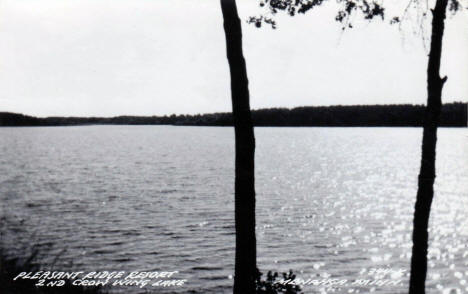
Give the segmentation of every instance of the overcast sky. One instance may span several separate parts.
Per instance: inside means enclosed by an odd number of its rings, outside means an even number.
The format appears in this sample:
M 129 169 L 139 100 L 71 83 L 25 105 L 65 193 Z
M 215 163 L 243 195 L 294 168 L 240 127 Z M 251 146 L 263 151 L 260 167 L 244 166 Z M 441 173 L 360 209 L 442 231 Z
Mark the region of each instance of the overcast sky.
M 219 0 L 4 0 L 0 2 L 0 111 L 10 111 L 40 116 L 63 115 L 81 116 L 154 115 L 177 113 L 205 113 L 231 110 L 229 76 Z M 289 107 L 307 105 L 425 103 L 427 51 L 420 36 L 413 34 L 410 21 L 401 30 L 380 21 L 370 23 L 358 21 L 354 29 L 342 33 L 339 24 L 334 22 L 335 9 L 332 4 L 317 9 L 307 15 L 293 18 L 284 16 L 277 17 L 278 30 L 265 27 L 259 29 L 245 23 L 248 16 L 261 13 L 255 0 L 237 0 L 243 22 L 244 48 L 250 84 L 252 108 Z M 468 101 L 468 11 L 448 18 L 444 44 L 442 72 L 449 77 L 444 90 L 444 101 Z M 401 6 L 393 10 L 401 12 Z M 397 0 L 388 3 L 404 2 Z

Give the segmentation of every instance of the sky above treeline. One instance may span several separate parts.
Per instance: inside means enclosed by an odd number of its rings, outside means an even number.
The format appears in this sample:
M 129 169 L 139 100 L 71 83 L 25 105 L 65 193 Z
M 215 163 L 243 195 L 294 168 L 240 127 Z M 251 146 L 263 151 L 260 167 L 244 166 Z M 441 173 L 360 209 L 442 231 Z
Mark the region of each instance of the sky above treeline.
M 231 111 L 229 76 L 221 11 L 218 0 L 3 0 L 0 4 L 0 110 L 39 116 L 96 116 L 189 114 Z M 247 63 L 252 108 L 291 107 L 307 105 L 396 104 L 404 103 L 423 104 L 426 100 L 426 75 L 428 44 L 424 42 L 415 16 L 408 14 L 408 19 L 401 27 L 379 20 L 369 23 L 356 17 L 353 29 L 342 32 L 340 24 L 335 22 L 336 6 L 333 0 L 307 14 L 292 18 L 281 14 L 276 17 L 278 27 L 275 31 L 266 26 L 260 29 L 246 23 L 247 17 L 263 13 L 255 0 L 237 0 L 244 33 L 244 52 Z M 445 102 L 468 100 L 468 10 L 448 17 L 442 59 L 442 73 L 448 77 L 443 96 Z M 387 12 L 401 16 L 407 1 L 388 1 L 390 6 Z

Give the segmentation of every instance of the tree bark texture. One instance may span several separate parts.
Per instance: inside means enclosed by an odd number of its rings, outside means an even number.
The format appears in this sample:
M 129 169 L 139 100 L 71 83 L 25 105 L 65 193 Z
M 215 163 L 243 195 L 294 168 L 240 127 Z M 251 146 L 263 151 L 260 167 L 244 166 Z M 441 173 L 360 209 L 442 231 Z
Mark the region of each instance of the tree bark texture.
M 249 102 L 248 80 L 245 61 L 242 48 L 242 31 L 235 0 L 220 0 L 223 17 L 228 61 L 230 70 L 231 84 L 231 92 L 235 137 L 235 217 L 236 239 L 234 294 L 255 294 L 256 257 L 255 214 L 254 160 L 255 144 L 254 133 Z
M 437 129 L 440 117 L 442 88 L 447 78 L 440 78 L 440 68 L 444 25 L 448 0 L 437 0 L 435 7 L 432 11 L 433 16 L 432 23 L 432 31 L 427 73 L 427 86 L 428 96 L 423 128 L 422 153 L 420 172 L 418 180 L 418 188 L 414 212 L 413 229 L 413 243 L 411 265 L 411 270 L 409 294 L 425 294 L 425 284 L 427 272 L 428 230 L 428 225 L 430 213 L 434 192 L 434 183 L 436 175 L 435 167 L 436 155 Z

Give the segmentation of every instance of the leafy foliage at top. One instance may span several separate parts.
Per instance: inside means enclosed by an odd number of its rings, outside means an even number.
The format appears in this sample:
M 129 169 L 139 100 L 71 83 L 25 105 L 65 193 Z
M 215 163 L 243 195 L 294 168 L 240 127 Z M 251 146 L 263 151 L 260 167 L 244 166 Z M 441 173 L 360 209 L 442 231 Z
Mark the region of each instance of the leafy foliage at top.
M 381 1 L 369 0 L 336 0 L 340 7 L 335 17 L 335 20 L 343 25 L 341 29 L 353 28 L 350 18 L 353 14 L 360 14 L 364 20 L 372 20 L 376 18 L 380 18 L 383 20 L 385 16 L 385 9 Z M 274 15 L 281 11 L 286 13 L 291 16 L 295 16 L 297 14 L 304 14 L 314 8 L 323 4 L 326 0 L 260 0 L 260 7 L 267 7 L 271 15 Z M 263 23 L 269 24 L 274 29 L 278 26 L 273 16 L 261 15 L 259 16 L 250 16 L 247 22 L 256 25 L 257 27 L 261 27 Z M 409 8 L 413 6 L 420 10 L 421 0 L 409 0 L 408 5 L 403 14 L 403 16 L 395 16 L 390 19 L 390 24 L 400 23 L 407 13 Z M 462 9 L 462 6 L 459 0 L 449 0 L 449 10 L 454 13 Z M 426 11 L 421 12 L 425 17 Z
M 341 6 L 335 18 L 335 20 L 343 24 L 343 28 L 352 26 L 349 20 L 351 15 L 356 12 L 360 12 L 364 19 L 371 20 L 377 17 L 384 19 L 384 6 L 373 0 L 336 0 Z M 315 7 L 323 4 L 327 0 L 262 0 L 260 3 L 261 8 L 267 6 L 272 15 L 280 11 L 284 11 L 291 16 L 295 16 L 297 14 L 304 14 Z M 248 23 L 254 23 L 257 27 L 261 27 L 262 23 L 270 24 L 272 28 L 276 28 L 276 21 L 271 17 L 262 15 L 260 16 L 253 16 L 248 19 Z

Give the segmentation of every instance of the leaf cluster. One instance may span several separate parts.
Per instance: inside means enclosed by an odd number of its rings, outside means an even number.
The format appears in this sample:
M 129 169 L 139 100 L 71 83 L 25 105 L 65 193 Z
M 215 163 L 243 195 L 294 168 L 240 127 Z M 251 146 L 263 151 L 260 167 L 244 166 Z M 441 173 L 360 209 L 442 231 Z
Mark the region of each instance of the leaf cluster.
M 384 7 L 376 1 L 372 0 L 336 0 L 341 5 L 335 17 L 335 20 L 343 24 L 343 28 L 352 26 L 349 20 L 351 15 L 357 12 L 361 13 L 364 19 L 371 20 L 377 17 L 384 18 Z M 268 7 L 271 15 L 277 14 L 278 12 L 283 11 L 289 15 L 294 16 L 297 14 L 304 14 L 314 8 L 323 4 L 327 0 L 263 0 L 259 3 L 261 7 Z M 276 22 L 273 17 L 262 15 L 258 16 L 251 16 L 247 21 L 248 23 L 252 23 L 259 27 L 264 23 L 269 24 L 274 30 L 276 27 Z
M 261 27 L 263 23 L 270 25 L 273 29 L 277 28 L 277 24 L 273 16 L 280 12 L 284 12 L 290 16 L 294 16 L 298 14 L 304 14 L 316 7 L 320 6 L 328 0 L 260 0 L 260 7 L 267 7 L 269 11 L 269 15 L 250 16 L 246 22 L 253 24 L 257 27 Z M 363 19 L 371 21 L 377 18 L 384 20 L 385 16 L 385 8 L 381 1 L 371 0 L 336 0 L 339 5 L 339 8 L 335 17 L 336 21 L 342 24 L 342 29 L 353 28 L 350 18 L 353 14 L 360 14 Z M 400 23 L 407 13 L 409 7 L 414 6 L 419 10 L 423 0 L 409 0 L 408 5 L 402 16 L 395 16 L 391 17 L 389 23 L 392 24 Z M 463 9 L 460 0 L 449 0 L 448 10 L 454 13 Z
M 255 280 L 256 288 L 256 293 L 259 294 L 301 294 L 301 288 L 297 285 L 289 283 L 284 283 L 277 279 L 279 276 L 278 272 L 268 271 L 265 279 L 262 279 L 262 274 L 257 268 L 256 282 Z M 283 281 L 293 281 L 296 277 L 291 269 L 288 273 L 282 273 Z

